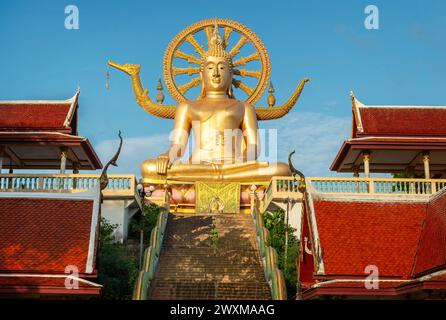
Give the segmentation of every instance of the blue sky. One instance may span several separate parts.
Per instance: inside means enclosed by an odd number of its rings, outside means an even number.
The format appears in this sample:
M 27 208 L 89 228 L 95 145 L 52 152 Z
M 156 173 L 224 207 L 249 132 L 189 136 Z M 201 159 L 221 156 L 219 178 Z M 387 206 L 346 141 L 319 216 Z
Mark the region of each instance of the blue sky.
M 272 66 L 272 74 L 278 105 L 288 98 L 300 79 L 309 76 L 312 80 L 305 89 L 297 105 L 288 116 L 278 121 L 260 123 L 261 127 L 279 129 L 279 160 L 284 160 L 290 150 L 297 149 L 296 164 L 308 175 L 329 175 L 328 168 L 344 138 L 348 137 L 351 127 L 351 107 L 348 92 L 353 89 L 357 97 L 366 104 L 446 105 L 445 77 L 446 73 L 446 2 L 441 0 L 385 1 L 226 1 L 222 2 L 202 1 L 40 1 L 0 0 L 0 89 L 0 100 L 37 99 L 65 99 L 71 97 L 79 85 L 81 89 L 79 130 L 81 135 L 88 137 L 96 148 L 103 162 L 107 161 L 114 148 L 117 129 L 122 130 L 125 138 L 124 154 L 118 167 L 111 172 L 139 172 L 138 163 L 147 158 L 153 158 L 168 146 L 167 138 L 172 122 L 147 115 L 135 102 L 128 77 L 120 72 L 111 69 L 110 90 L 105 89 L 106 60 L 112 59 L 120 63 L 142 63 L 141 75 L 144 87 L 149 87 L 153 98 L 157 80 L 162 74 L 162 61 L 165 48 L 174 36 L 185 27 L 199 20 L 216 17 L 233 19 L 244 24 L 256 32 L 268 49 Z M 369 3 L 379 7 L 380 30 L 367 30 L 364 26 L 364 9 Z M 66 30 L 64 8 L 72 3 L 79 8 L 79 30 Z M 267 104 L 263 98 L 259 104 Z

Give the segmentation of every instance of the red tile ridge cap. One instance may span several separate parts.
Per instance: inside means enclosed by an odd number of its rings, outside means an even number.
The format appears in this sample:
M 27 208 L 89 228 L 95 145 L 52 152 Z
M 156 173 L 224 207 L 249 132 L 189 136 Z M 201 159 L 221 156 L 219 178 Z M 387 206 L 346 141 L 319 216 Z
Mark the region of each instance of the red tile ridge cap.
M 15 274 L 0 274 L 0 278 L 66 278 L 74 280 L 97 287 L 103 287 L 103 286 L 94 282 L 78 277 L 68 274 L 31 274 L 21 273 L 17 273 Z
M 309 188 L 307 186 L 309 192 L 314 200 L 325 201 L 353 202 L 374 202 L 378 203 L 383 202 L 400 202 L 423 203 L 428 203 L 431 199 L 432 195 L 405 195 L 368 194 L 349 194 L 327 193 L 317 191 L 314 187 L 308 184 Z
M 414 279 L 386 279 L 372 279 L 374 280 L 366 279 L 352 279 L 346 278 L 344 279 L 334 279 L 325 281 L 321 281 L 312 285 L 311 288 L 316 288 L 335 283 L 351 282 L 355 282 L 362 283 L 373 281 L 382 282 L 413 282 L 416 280 Z M 367 274 L 364 275 L 367 276 Z
M 316 213 L 314 207 L 313 194 L 310 192 L 306 192 L 306 196 L 309 210 L 308 217 L 310 236 L 312 239 L 312 246 L 313 256 L 317 265 L 318 270 L 315 270 L 316 274 L 321 275 L 325 275 L 325 268 L 323 256 L 323 250 L 321 246 L 321 243 L 319 235 Z M 307 184 L 308 185 L 312 186 L 311 184 Z
M 8 104 L 12 105 L 19 104 L 71 104 L 77 100 L 80 92 L 80 88 L 78 88 L 78 89 L 73 96 L 67 99 L 63 100 L 0 100 L 0 104 Z
M 59 135 L 72 138 L 74 137 L 82 139 L 87 139 L 86 137 L 59 132 L 53 131 L 0 131 L 0 135 L 6 135 L 15 134 L 19 135 L 36 134 L 42 134 L 55 135 Z
M 430 196 L 429 201 L 433 201 L 439 197 L 441 197 L 445 192 L 446 194 L 446 188 L 443 188 L 441 189 L 434 194 Z
M 429 281 L 437 277 L 441 276 L 446 275 L 446 270 L 441 270 L 424 276 L 412 279 L 378 279 L 373 279 L 373 281 L 382 282 L 404 282 L 408 283 Z M 319 282 L 312 285 L 311 288 L 316 288 L 320 287 L 334 283 L 351 282 L 359 282 L 359 283 L 363 282 L 365 283 L 366 281 L 370 282 L 372 280 L 366 278 L 362 279 L 355 279 L 342 278 L 338 279 L 335 279 L 324 281 Z
M 368 108 L 387 109 L 399 109 L 397 108 L 406 109 L 446 109 L 446 106 L 442 105 L 435 106 L 433 105 L 366 105 L 362 104 L 359 108 Z
M 436 139 L 441 140 L 445 140 L 446 136 L 441 137 L 435 136 L 430 136 L 426 135 L 422 136 L 390 136 L 386 135 L 388 136 L 366 136 L 355 138 L 350 138 L 346 140 L 349 141 L 357 141 L 374 139 L 387 140 L 396 140 L 394 139 L 403 140 L 414 140 L 418 139 L 422 140 L 431 139 L 435 140 Z
M 352 91 L 351 90 L 350 95 L 354 104 L 354 107 L 359 108 L 387 108 L 391 109 L 396 108 L 418 108 L 435 109 L 442 108 L 446 109 L 446 105 L 367 105 L 363 103 L 356 97 Z

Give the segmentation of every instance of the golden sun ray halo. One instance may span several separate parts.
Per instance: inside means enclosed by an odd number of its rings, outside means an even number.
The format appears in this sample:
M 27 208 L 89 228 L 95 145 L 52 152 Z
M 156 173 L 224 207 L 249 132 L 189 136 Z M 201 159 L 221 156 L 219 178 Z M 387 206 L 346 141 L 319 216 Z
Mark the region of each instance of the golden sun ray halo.
M 239 79 L 233 79 L 233 86 L 243 91 L 248 97 L 244 100 L 253 105 L 260 99 L 268 84 L 271 69 L 269 57 L 265 46 L 254 32 L 242 24 L 232 20 L 219 18 L 215 19 L 209 19 L 200 21 L 189 26 L 176 35 L 167 48 L 164 57 L 163 65 L 164 73 L 164 78 L 167 90 L 177 102 L 182 102 L 188 100 L 185 95 L 189 90 L 200 85 L 200 79 L 199 75 L 201 58 L 206 50 L 210 39 L 215 21 L 223 31 L 223 38 L 227 44 L 234 34 L 240 34 L 239 40 L 231 47 L 228 46 L 226 50 L 232 55 L 234 70 L 234 75 Z M 238 57 L 244 45 L 251 43 L 255 51 L 247 56 Z M 200 31 L 204 31 L 207 41 L 206 45 L 200 44 L 195 35 Z M 193 48 L 194 53 L 187 53 L 180 50 L 181 45 L 186 42 Z M 180 84 L 176 78 L 181 75 L 186 75 L 194 77 L 187 82 Z M 249 69 L 246 65 L 252 61 L 259 61 L 260 69 Z M 174 59 L 181 59 L 189 65 L 181 68 L 174 65 Z M 249 77 L 257 82 L 255 86 L 252 87 L 243 82 L 244 77 Z M 238 68 L 238 67 L 246 66 L 246 68 Z

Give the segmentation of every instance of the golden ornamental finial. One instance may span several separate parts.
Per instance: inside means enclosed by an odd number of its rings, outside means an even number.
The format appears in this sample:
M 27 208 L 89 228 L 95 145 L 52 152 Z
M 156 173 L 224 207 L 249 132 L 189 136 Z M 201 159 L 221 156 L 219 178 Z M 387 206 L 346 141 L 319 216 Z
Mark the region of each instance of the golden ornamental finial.
M 273 107 L 275 105 L 276 99 L 274 95 L 275 90 L 274 89 L 272 82 L 273 81 L 270 81 L 270 85 L 268 91 L 269 94 L 268 101 L 267 100 L 269 107 Z

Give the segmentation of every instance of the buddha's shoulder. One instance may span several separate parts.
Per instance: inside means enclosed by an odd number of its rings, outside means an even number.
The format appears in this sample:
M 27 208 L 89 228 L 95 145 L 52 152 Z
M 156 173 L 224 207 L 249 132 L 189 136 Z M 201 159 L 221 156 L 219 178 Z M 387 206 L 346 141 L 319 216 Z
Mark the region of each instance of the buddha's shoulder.
M 245 110 L 254 111 L 255 111 L 254 107 L 253 105 L 249 103 L 244 101 L 245 102 L 240 102 L 242 103 Z

